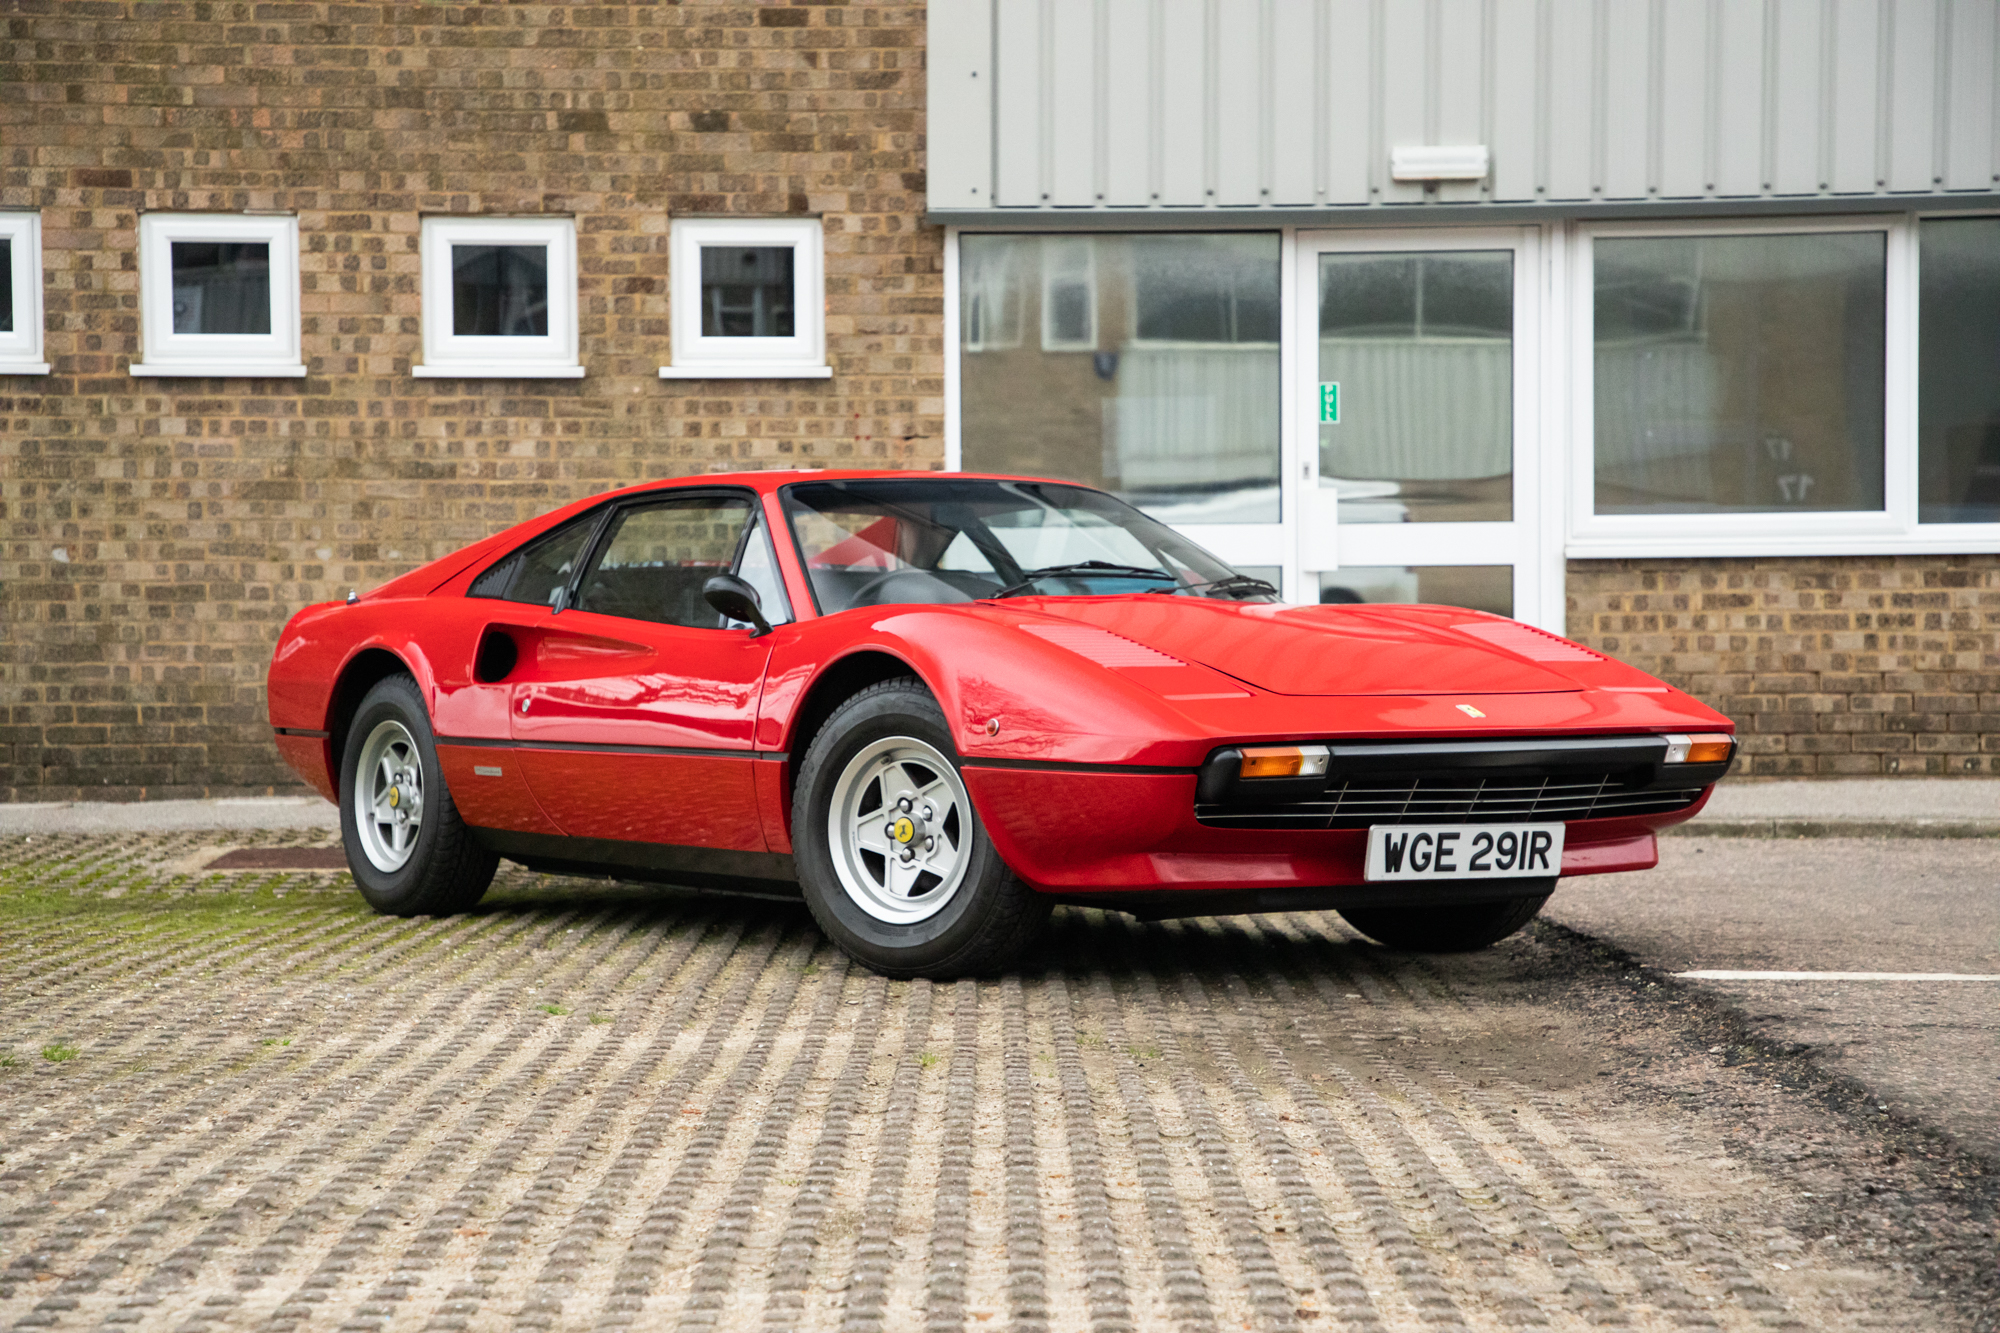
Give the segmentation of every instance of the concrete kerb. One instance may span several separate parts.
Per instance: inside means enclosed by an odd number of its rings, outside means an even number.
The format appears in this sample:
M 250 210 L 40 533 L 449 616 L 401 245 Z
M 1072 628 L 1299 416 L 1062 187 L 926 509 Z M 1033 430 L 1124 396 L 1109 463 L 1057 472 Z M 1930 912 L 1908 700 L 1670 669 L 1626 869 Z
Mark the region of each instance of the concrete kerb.
M 0 836 L 27 835 L 148 833 L 210 830 L 339 829 L 339 808 L 316 795 L 302 796 L 167 800 L 146 802 L 68 802 L 0 804 Z

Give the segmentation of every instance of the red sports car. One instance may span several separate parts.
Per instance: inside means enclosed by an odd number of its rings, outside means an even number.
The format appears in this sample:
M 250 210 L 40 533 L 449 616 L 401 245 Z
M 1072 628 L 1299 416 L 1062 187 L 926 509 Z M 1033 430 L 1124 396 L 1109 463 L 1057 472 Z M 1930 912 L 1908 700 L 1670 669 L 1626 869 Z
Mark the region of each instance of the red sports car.
M 797 896 L 850 955 L 888 974 L 942 976 L 991 969 L 1018 955 L 1058 901 L 1153 916 L 1332 908 L 1381 943 L 1423 951 L 1483 948 L 1531 920 L 1560 877 L 1652 867 L 1656 830 L 1694 815 L 1733 757 L 1729 721 L 1685 694 L 1591 650 L 1506 618 L 1440 606 L 1293 605 L 1118 499 L 1066 482 L 957 474 L 766 472 L 681 479 L 600 495 L 494 536 L 357 598 L 303 609 L 283 631 L 269 675 L 269 715 L 287 762 L 341 807 L 347 855 L 360 891 L 378 911 L 405 914 L 463 911 L 483 894 L 502 856 L 535 869 Z

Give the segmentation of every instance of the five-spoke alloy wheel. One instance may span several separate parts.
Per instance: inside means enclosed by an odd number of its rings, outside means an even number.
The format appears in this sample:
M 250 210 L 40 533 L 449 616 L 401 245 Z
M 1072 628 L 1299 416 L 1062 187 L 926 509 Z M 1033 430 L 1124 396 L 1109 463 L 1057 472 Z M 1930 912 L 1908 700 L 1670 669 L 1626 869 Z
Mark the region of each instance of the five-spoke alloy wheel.
M 394 674 L 371 686 L 350 720 L 340 769 L 341 821 L 349 865 L 361 894 L 377 911 L 398 915 L 449 914 L 469 909 L 482 896 L 497 870 L 498 857 L 480 844 L 458 814 L 440 770 L 429 719 L 418 688 L 410 677 Z
M 943 909 L 965 880 L 970 803 L 954 764 L 926 743 L 911 737 L 890 737 L 866 745 L 846 763 L 833 788 L 833 816 L 828 822 L 829 849 L 843 888 L 862 910 L 886 924 L 921 923 Z
M 864 689 L 843 703 L 813 737 L 794 787 L 794 847 L 800 882 L 814 917 L 833 940 L 858 961 L 892 976 L 951 977 L 1003 967 L 1030 942 L 1049 914 L 1049 901 L 1012 876 L 983 830 L 962 777 L 942 711 L 917 679 L 898 678 Z
M 392 717 L 378 722 L 364 742 L 357 766 L 357 833 L 362 852 L 376 869 L 386 874 L 400 870 L 413 854 L 423 818 L 422 764 L 415 739 L 402 721 Z

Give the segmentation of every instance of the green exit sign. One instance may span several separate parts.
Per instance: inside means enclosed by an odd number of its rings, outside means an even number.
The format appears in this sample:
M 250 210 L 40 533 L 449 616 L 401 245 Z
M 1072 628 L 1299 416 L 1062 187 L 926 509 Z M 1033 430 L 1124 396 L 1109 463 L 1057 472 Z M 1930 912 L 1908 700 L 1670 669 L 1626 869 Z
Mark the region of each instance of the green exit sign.
M 1318 388 L 1319 420 L 1321 424 L 1338 424 L 1340 418 L 1339 407 L 1340 387 L 1338 383 L 1320 383 Z

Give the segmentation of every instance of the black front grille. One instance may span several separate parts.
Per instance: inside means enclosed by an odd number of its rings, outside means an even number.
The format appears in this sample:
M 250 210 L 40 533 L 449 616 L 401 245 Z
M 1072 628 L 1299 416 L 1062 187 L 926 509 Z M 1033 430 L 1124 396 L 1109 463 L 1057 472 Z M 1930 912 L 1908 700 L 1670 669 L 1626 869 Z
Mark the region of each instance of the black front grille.
M 1443 776 L 1334 778 L 1321 793 L 1301 799 L 1259 803 L 1197 803 L 1196 816 L 1202 824 L 1241 828 L 1342 829 L 1368 826 L 1459 821 L 1520 822 L 1539 820 L 1575 820 L 1660 813 L 1683 809 L 1698 800 L 1703 788 L 1634 787 L 1626 773 L 1566 773 L 1547 775 L 1456 774 Z

